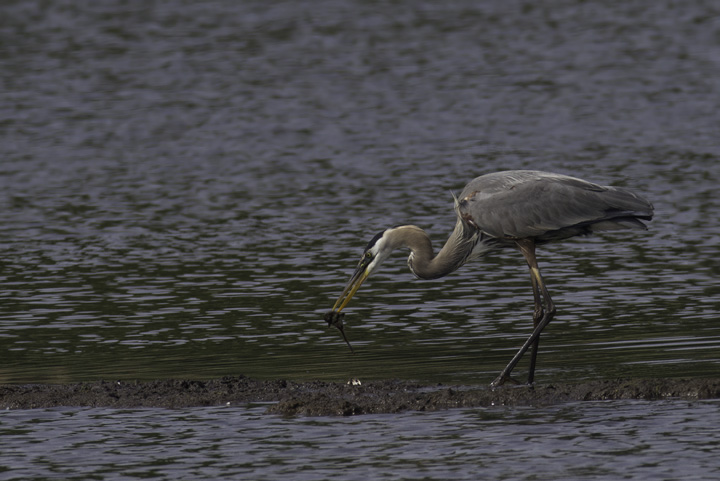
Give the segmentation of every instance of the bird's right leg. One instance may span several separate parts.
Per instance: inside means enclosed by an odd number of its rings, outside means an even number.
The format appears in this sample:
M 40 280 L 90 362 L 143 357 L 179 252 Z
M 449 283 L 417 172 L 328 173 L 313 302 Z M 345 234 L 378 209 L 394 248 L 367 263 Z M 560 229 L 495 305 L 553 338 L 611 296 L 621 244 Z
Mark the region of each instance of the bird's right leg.
M 544 316 L 544 312 L 540 288 L 536 279 L 531 270 L 531 277 L 534 301 L 533 324 L 535 330 Z M 534 374 L 539 347 L 539 335 L 532 344 L 528 380 L 528 384 L 532 384 L 534 381 Z
M 524 255 L 530 269 L 535 305 L 533 318 L 534 324 L 533 332 L 510 362 L 495 380 L 490 384 L 494 387 L 499 386 L 511 379 L 510 374 L 526 351 L 532 346 L 533 349 L 528 377 L 528 385 L 534 381 L 534 374 L 540 334 L 555 315 L 555 307 L 540 273 L 535 255 L 535 242 L 529 239 L 521 239 L 516 241 L 518 247 Z

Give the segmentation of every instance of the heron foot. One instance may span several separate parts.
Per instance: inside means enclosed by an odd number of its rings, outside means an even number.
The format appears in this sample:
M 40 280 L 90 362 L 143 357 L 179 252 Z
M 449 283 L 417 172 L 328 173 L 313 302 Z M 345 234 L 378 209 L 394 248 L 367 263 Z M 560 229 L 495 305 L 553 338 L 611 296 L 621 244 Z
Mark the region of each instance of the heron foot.
M 512 383 L 510 384 L 519 385 L 523 383 L 513 378 L 508 374 L 502 373 L 489 385 L 493 388 L 501 386 L 507 382 Z

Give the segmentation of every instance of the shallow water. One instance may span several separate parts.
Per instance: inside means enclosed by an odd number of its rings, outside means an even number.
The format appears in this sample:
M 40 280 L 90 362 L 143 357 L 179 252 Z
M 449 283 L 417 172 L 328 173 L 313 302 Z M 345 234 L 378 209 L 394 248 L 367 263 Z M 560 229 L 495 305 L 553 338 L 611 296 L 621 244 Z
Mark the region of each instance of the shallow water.
M 720 367 L 720 225 L 719 221 L 720 129 L 720 14 L 711 2 L 555 2 L 548 6 L 517 2 L 297 2 L 101 2 L 8 0 L 0 8 L 0 383 L 63 382 L 103 379 L 203 378 L 240 374 L 263 378 L 346 380 L 395 377 L 430 382 L 484 384 L 492 380 L 529 333 L 532 299 L 527 270 L 518 254 L 488 256 L 437 282 L 414 281 L 400 254 L 368 281 L 346 312 L 346 330 L 358 353 L 354 357 L 321 318 L 340 292 L 368 239 L 388 226 L 412 222 L 428 230 L 438 246 L 453 227 L 452 198 L 473 176 L 516 167 L 548 170 L 639 190 L 655 203 L 656 215 L 647 233 L 628 232 L 575 240 L 541 249 L 540 263 L 559 313 L 542 338 L 538 382 L 618 377 L 716 376 Z M 73 410 L 11 415 L 49 417 L 50 423 L 124 414 Z M 185 414 L 214 422 L 214 410 L 172 415 L 171 427 Z M 649 449 L 647 464 L 664 466 L 666 451 Z M 437 414 L 441 426 L 471 414 Z M 140 423 L 158 412 L 127 412 Z M 594 451 L 593 443 L 577 445 L 577 452 Z M 266 423 L 252 412 L 238 415 Z M 169 457 L 167 470 L 183 461 Z
M 527 408 L 494 408 L 394 415 L 371 415 L 354 418 L 322 418 L 286 419 L 262 414 L 263 408 L 216 407 L 174 411 L 156 410 L 61 409 L 42 411 L 12 411 L 0 415 L 0 431 L 5 441 L 0 461 L 3 479 L 169 479 L 282 479 L 307 480 L 408 479 L 520 479 L 684 479 L 695 480 L 716 479 L 720 473 L 720 433 L 707 422 L 720 416 L 719 402 L 660 401 L 579 402 L 562 406 Z
M 720 347 L 718 265 L 718 91 L 720 17 L 711 5 L 681 6 L 658 1 L 644 6 L 564 2 L 550 9 L 506 2 L 394 3 L 327 2 L 310 10 L 291 3 L 178 2 L 5 2 L 0 33 L 0 63 L 5 86 L 1 95 L 0 231 L 1 259 L 0 322 L 1 382 L 62 382 L 104 378 L 208 377 L 239 373 L 253 376 L 332 379 L 394 377 L 469 383 L 489 381 L 530 331 L 531 297 L 527 272 L 519 255 L 510 253 L 489 257 L 437 282 L 415 281 L 398 254 L 368 283 L 348 309 L 347 332 L 360 353 L 353 357 L 321 319 L 341 290 L 367 240 L 384 227 L 409 222 L 420 224 L 439 245 L 454 225 L 451 195 L 477 174 L 512 168 L 544 169 L 635 188 L 652 199 L 658 213 L 647 234 L 632 232 L 571 241 L 541 249 L 541 266 L 560 312 L 544 337 L 539 379 L 633 376 L 700 376 L 718 373 Z

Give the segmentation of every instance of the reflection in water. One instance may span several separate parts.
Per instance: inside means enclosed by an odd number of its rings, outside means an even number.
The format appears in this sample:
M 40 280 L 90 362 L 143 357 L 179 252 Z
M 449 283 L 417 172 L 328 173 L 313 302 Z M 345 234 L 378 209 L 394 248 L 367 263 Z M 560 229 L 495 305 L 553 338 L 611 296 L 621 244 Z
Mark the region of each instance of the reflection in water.
M 454 224 L 450 192 L 479 174 L 503 169 L 532 168 L 576 175 L 600 183 L 633 187 L 649 196 L 657 211 L 648 233 L 580 239 L 542 249 L 539 260 L 560 312 L 543 336 L 537 381 L 624 376 L 703 376 L 718 373 L 720 334 L 718 327 L 718 196 L 717 101 L 715 19 L 710 6 L 572 4 L 516 10 L 504 1 L 439 5 L 329 3 L 307 12 L 292 4 L 206 2 L 194 5 L 105 2 L 85 8 L 63 3 L 41 6 L 30 0 L 4 6 L 0 39 L 10 35 L 0 61 L 7 80 L 0 105 L 3 142 L 0 170 L 0 343 L 0 382 L 59 382 L 109 378 L 208 377 L 239 373 L 260 377 L 343 379 L 394 377 L 444 382 L 487 383 L 529 333 L 532 304 L 524 261 L 510 252 L 475 262 L 442 281 L 414 281 L 400 256 L 387 260 L 385 270 L 369 281 L 346 315 L 346 329 L 358 352 L 354 357 L 322 320 L 371 235 L 388 226 L 412 222 L 428 230 L 436 245 L 444 241 Z

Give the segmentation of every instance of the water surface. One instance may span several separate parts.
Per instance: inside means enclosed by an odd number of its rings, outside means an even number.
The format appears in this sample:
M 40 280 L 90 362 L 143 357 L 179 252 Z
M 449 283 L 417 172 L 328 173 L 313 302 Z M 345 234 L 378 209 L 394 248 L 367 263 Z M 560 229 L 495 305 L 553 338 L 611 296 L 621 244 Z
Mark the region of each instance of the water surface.
M 182 377 L 203 378 L 239 373 L 266 378 L 330 379 L 399 377 L 429 381 L 487 383 L 529 333 L 532 302 L 527 271 L 519 254 L 506 253 L 481 260 L 440 281 L 414 281 L 399 254 L 368 282 L 347 311 L 348 333 L 359 353 L 353 357 L 321 319 L 343 287 L 369 237 L 389 226 L 412 222 L 428 230 L 439 247 L 454 224 L 451 195 L 476 175 L 503 169 L 543 169 L 636 189 L 654 202 L 657 215 L 648 233 L 623 233 L 571 241 L 541 249 L 540 263 L 559 312 L 543 339 L 539 380 L 626 376 L 705 376 L 718 373 L 720 340 L 719 314 L 718 129 L 720 56 L 718 11 L 710 4 L 562 2 L 549 7 L 511 2 L 320 2 L 310 7 L 292 2 L 86 2 L 17 0 L 3 3 L 0 27 L 0 188 L 0 332 L 1 382 L 63 382 L 99 379 Z
M 173 411 L 159 410 L 61 409 L 42 411 L 16 411 L 0 414 L 0 431 L 7 442 L 0 457 L 3 479 L 155 479 L 282 479 L 307 480 L 414 479 L 559 479 L 681 479 L 697 480 L 714 479 L 720 475 L 720 434 L 708 421 L 720 417 L 719 402 L 655 401 L 577 402 L 562 406 L 523 408 L 494 408 L 394 415 L 371 415 L 348 419 L 326 418 L 286 419 L 262 414 L 264 408 L 215 407 Z
M 716 376 L 720 369 L 720 201 L 716 191 L 720 177 L 720 11 L 712 2 L 602 2 L 566 0 L 545 5 L 517 1 L 385 2 L 333 1 L 300 2 L 4 0 L 0 16 L 0 383 L 56 383 L 103 379 L 203 378 L 242 374 L 262 378 L 344 380 L 400 378 L 430 382 L 484 384 L 491 381 L 530 332 L 532 304 L 528 272 L 518 254 L 492 255 L 436 282 L 414 281 L 399 254 L 366 284 L 346 312 L 347 331 L 358 352 L 354 357 L 321 318 L 340 292 L 368 239 L 388 226 L 411 222 L 427 229 L 438 247 L 453 228 L 452 198 L 473 176 L 504 169 L 542 169 L 635 189 L 653 201 L 657 213 L 647 233 L 630 232 L 569 241 L 540 250 L 540 265 L 559 311 L 542 340 L 537 382 L 571 382 L 591 378 Z M 250 478 L 255 479 L 619 479 L 709 479 L 718 477 L 717 402 L 596 403 L 534 408 L 507 408 L 338 419 L 283 419 L 262 415 L 263 408 L 220 407 L 174 411 L 85 409 L 7 411 L 0 415 L 0 464 L 4 479 Z

